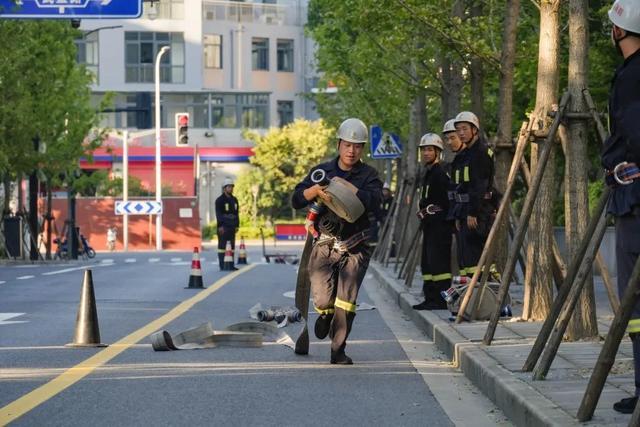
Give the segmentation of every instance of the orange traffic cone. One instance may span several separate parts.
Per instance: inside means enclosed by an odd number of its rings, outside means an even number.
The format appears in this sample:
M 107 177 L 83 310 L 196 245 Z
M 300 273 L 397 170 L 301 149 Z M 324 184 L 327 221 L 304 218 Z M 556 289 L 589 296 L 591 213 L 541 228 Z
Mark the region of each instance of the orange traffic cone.
M 100 336 L 97 313 L 91 270 L 87 269 L 84 273 L 84 277 L 82 285 L 81 293 L 76 320 L 76 327 L 73 342 L 65 346 L 70 347 L 106 347 L 105 344 L 100 343 Z
M 231 242 L 227 240 L 226 244 L 224 260 L 223 270 L 229 271 L 236 270 L 234 266 L 234 258 L 233 251 L 231 247 Z
M 241 237 L 239 249 L 238 262 L 236 263 L 241 264 L 248 264 L 247 259 L 246 249 L 243 237 Z
M 188 285 L 185 289 L 204 289 L 203 283 L 201 265 L 199 255 L 199 251 L 198 247 L 194 247 L 192 259 L 191 270 Z

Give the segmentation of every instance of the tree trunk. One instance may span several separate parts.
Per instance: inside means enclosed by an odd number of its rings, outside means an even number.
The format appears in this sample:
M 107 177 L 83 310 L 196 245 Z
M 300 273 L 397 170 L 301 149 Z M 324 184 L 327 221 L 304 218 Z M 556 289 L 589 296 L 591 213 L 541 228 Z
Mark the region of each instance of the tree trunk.
M 565 236 L 568 260 L 573 258 L 586 229 L 589 215 L 588 196 L 588 175 L 589 163 L 587 150 L 588 142 L 588 132 L 587 123 L 582 120 L 570 120 L 569 125 L 569 143 L 565 146 L 566 156 L 564 181 L 565 191 Z M 588 112 L 582 91 L 588 84 L 588 0 L 569 0 L 569 33 L 570 41 L 569 52 L 568 85 L 571 96 L 569 111 L 576 112 Z M 587 281 L 577 304 L 567 331 L 568 339 L 573 340 L 595 337 L 598 333 L 592 276 Z
M 471 101 L 471 110 L 475 113 L 479 120 L 481 125 L 486 132 L 485 120 L 484 99 L 484 72 L 482 59 L 476 56 L 472 56 L 470 64 Z M 482 2 L 478 1 L 474 1 L 470 9 L 470 13 L 471 17 L 478 17 L 482 16 L 483 12 Z
M 556 150 L 554 147 L 546 167 L 538 196 L 535 202 L 528 233 L 529 239 L 527 250 L 527 269 L 525 277 L 525 298 L 522 318 L 530 320 L 540 320 L 546 317 L 550 309 L 553 294 L 552 255 L 552 213 L 554 198 L 556 192 L 554 175 Z M 559 14 L 560 0 L 542 0 L 540 4 L 540 33 L 535 115 L 539 119 L 537 144 L 531 146 L 531 173 L 537 169 L 539 144 L 544 142 L 544 130 L 548 130 L 551 122 L 546 115 L 553 104 L 557 104 L 559 81 L 558 57 L 560 36 L 559 29 Z
M 502 42 L 501 65 L 501 75 L 498 100 L 498 128 L 496 136 L 496 158 L 495 183 L 498 190 L 504 194 L 512 158 L 513 141 L 512 136 L 512 121 L 513 99 L 514 69 L 517 34 L 517 27 L 520 5 L 520 0 L 507 0 Z M 503 271 L 507 253 L 508 244 L 506 224 L 509 218 L 507 216 L 501 227 L 502 232 L 497 237 L 496 263 L 499 271 Z
M 10 210 L 11 190 L 11 182 L 10 178 L 8 174 L 6 174 L 3 178 L 4 195 L 3 208 L 3 216 L 8 215 L 8 214 Z

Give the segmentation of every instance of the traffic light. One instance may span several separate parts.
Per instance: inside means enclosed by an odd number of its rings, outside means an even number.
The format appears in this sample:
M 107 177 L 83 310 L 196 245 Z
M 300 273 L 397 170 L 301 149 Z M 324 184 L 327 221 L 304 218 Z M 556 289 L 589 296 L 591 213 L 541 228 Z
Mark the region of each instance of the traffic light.
M 176 142 L 176 146 L 188 146 L 188 137 L 189 117 L 189 113 L 176 113 L 175 116 Z

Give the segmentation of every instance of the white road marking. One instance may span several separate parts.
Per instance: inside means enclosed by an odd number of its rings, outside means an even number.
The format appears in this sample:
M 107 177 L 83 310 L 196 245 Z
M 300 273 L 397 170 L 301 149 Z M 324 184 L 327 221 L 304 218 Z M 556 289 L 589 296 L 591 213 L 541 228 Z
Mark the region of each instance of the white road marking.
M 52 271 L 44 273 L 41 274 L 43 275 L 52 275 L 59 274 L 84 269 L 87 267 L 83 266 L 82 267 L 78 267 L 68 268 L 60 270 Z
M 149 258 L 148 262 L 151 263 L 156 263 L 160 261 L 160 258 Z
M 112 259 L 104 259 L 100 261 L 102 262 L 100 263 L 105 264 L 114 263 L 114 260 Z
M 173 262 L 178 262 L 182 261 L 182 258 L 180 257 L 173 257 L 175 258 L 171 258 L 170 261 Z
M 25 323 L 28 321 L 8 321 L 8 319 L 21 316 L 25 314 L 26 313 L 0 313 L 0 327 L 1 325 L 14 324 L 21 323 Z
M 173 266 L 189 265 L 192 263 L 188 261 L 182 261 L 180 262 L 172 262 L 167 264 Z
M 27 275 L 23 276 L 20 276 L 15 279 L 19 280 L 23 280 L 30 279 L 36 277 L 33 275 Z
M 6 283 L 6 281 L 0 281 L 0 284 L 2 284 Z
M 136 259 L 134 258 L 127 258 L 126 260 L 125 258 L 125 263 L 135 263 L 136 261 Z
M 288 298 L 295 298 L 295 290 L 293 291 L 289 291 L 284 293 L 283 296 L 287 297 Z

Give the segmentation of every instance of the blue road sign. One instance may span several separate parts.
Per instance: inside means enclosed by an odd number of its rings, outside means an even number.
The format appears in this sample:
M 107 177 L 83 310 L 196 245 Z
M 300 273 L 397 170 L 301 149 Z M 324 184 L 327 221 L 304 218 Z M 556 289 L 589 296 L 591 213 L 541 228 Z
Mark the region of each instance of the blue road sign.
M 402 146 L 398 136 L 392 133 L 384 132 L 381 127 L 377 125 L 373 125 L 370 130 L 371 150 L 371 157 L 375 159 L 391 159 L 400 157 L 402 154 Z
M 142 0 L 17 0 L 0 0 L 0 18 L 63 19 L 73 19 L 138 18 L 142 13 Z
M 115 215 L 149 215 L 162 214 L 163 210 L 162 202 L 152 201 L 144 200 L 146 201 L 138 201 L 135 200 L 131 201 L 115 201 Z

